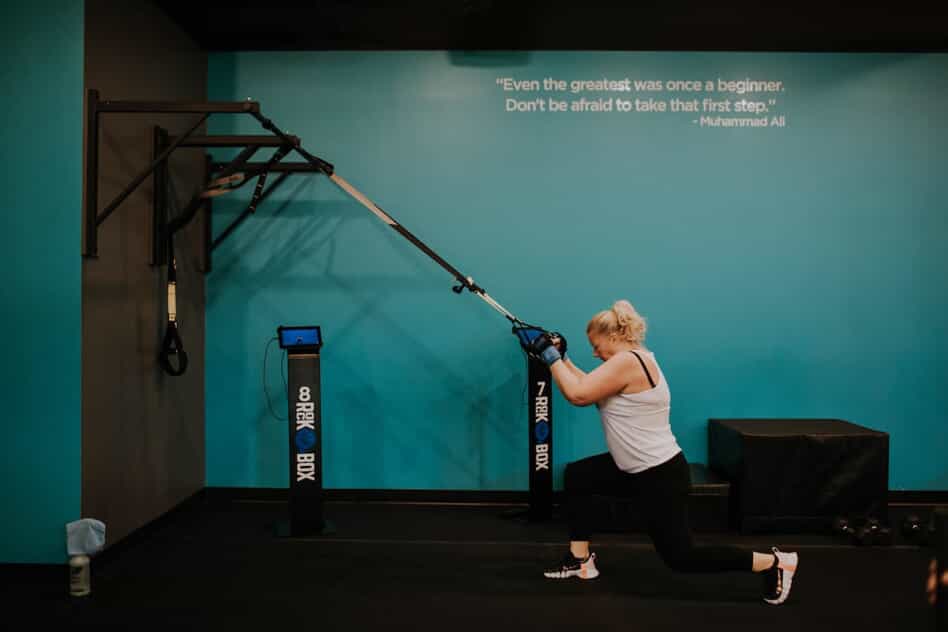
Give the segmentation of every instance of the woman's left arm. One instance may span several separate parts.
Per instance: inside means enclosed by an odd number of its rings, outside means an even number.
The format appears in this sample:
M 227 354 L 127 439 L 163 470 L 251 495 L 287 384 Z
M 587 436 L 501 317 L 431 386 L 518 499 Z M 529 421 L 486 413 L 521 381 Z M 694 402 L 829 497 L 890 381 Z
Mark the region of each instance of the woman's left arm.
M 587 406 L 622 391 L 627 386 L 631 364 L 634 360 L 633 354 L 617 354 L 587 374 L 579 375 L 568 368 L 563 361 L 556 361 L 550 367 L 552 375 L 564 397 L 571 403 L 578 406 Z

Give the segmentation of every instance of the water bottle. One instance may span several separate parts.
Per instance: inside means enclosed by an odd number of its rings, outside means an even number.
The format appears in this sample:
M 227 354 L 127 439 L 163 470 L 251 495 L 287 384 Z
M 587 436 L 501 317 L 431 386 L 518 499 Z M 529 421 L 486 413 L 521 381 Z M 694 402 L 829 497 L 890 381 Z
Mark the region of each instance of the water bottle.
M 85 596 L 91 593 L 90 566 L 90 560 L 88 556 L 84 555 L 77 555 L 71 557 L 69 561 L 70 573 L 70 594 L 73 596 Z

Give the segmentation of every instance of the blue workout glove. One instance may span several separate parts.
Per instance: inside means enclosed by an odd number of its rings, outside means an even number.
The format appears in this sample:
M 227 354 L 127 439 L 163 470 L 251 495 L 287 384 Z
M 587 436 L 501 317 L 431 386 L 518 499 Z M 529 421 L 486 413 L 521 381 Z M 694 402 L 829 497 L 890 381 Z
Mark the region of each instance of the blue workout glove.
M 548 333 L 543 333 L 536 337 L 530 344 L 530 352 L 535 356 L 543 360 L 548 366 L 563 358 L 557 349 Z

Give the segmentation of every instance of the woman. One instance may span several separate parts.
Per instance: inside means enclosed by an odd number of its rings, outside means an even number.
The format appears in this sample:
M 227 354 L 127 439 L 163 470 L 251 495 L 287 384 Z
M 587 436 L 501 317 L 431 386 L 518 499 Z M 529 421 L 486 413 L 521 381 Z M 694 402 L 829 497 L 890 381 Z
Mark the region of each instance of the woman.
M 687 506 L 691 483 L 689 467 L 669 423 L 670 391 L 653 353 L 644 348 L 646 322 L 629 302 L 622 300 L 594 316 L 587 325 L 587 334 L 594 356 L 604 362 L 587 374 L 566 358 L 566 339 L 558 334 L 544 334 L 534 340 L 530 350 L 548 364 L 557 386 L 568 401 L 577 406 L 597 405 L 609 452 L 567 464 L 564 480 L 571 548 L 561 563 L 543 573 L 547 578 L 562 579 L 573 577 L 592 579 L 599 575 L 589 543 L 593 525 L 593 494 L 606 494 L 633 498 L 637 501 L 648 532 L 660 556 L 671 569 L 684 572 L 752 571 L 765 574 L 765 602 L 776 605 L 786 602 L 799 561 L 796 553 L 780 552 L 775 546 L 770 553 L 759 553 L 731 546 L 699 546 L 694 543 L 688 520 Z

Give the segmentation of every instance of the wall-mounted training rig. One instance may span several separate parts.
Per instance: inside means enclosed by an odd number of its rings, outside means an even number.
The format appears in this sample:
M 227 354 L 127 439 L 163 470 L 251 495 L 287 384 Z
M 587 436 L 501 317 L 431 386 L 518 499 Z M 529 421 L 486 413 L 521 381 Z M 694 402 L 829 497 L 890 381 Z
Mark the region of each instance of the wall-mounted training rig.
M 87 96 L 87 135 L 85 169 L 85 258 L 97 258 L 97 229 L 148 176 L 154 176 L 152 265 L 168 265 L 168 324 L 159 358 L 160 365 L 169 375 L 182 375 L 187 367 L 187 359 L 176 325 L 175 293 L 176 279 L 173 239 L 175 233 L 186 226 L 202 207 L 210 220 L 211 199 L 241 187 L 256 176 L 257 184 L 247 208 L 215 238 L 210 234 L 211 221 L 205 221 L 205 274 L 211 270 L 211 252 L 225 239 L 292 173 L 322 173 L 353 198 L 450 273 L 458 283 L 451 288 L 459 295 L 466 288 L 508 319 L 514 332 L 527 355 L 531 402 L 528 418 L 530 483 L 528 517 L 532 520 L 545 520 L 551 516 L 552 480 L 552 405 L 550 368 L 529 352 L 529 342 L 544 330 L 521 321 L 492 298 L 468 276 L 464 275 L 354 187 L 337 174 L 332 164 L 311 154 L 303 148 L 298 137 L 287 135 L 261 113 L 259 102 L 193 102 L 101 101 L 97 90 L 89 90 Z M 152 162 L 100 213 L 98 209 L 98 147 L 101 116 L 108 113 L 201 114 L 200 118 L 182 136 L 172 137 L 162 127 L 154 127 Z M 170 184 L 166 159 L 178 148 L 244 148 L 227 163 L 205 160 L 204 185 L 174 217 L 169 220 L 167 191 Z M 253 116 L 270 135 L 204 136 L 194 134 L 212 114 L 243 114 Z M 260 148 L 276 148 L 270 158 L 263 162 L 249 162 Z M 302 157 L 304 162 L 282 162 L 291 151 Z M 266 189 L 267 176 L 272 171 L 280 176 Z M 177 357 L 178 367 L 170 361 Z
M 244 147 L 243 151 L 209 180 L 204 188 L 174 220 L 163 222 L 156 216 L 156 240 L 167 243 L 167 239 L 189 222 L 205 200 L 238 187 L 255 175 L 261 178 L 249 207 L 243 217 L 252 212 L 264 197 L 263 184 L 269 171 L 296 172 L 321 172 L 352 197 L 450 273 L 458 283 L 453 289 L 457 294 L 467 289 L 481 298 L 516 326 L 526 325 L 492 298 L 468 276 L 464 275 L 354 187 L 337 174 L 332 164 L 311 154 L 302 147 L 299 139 L 285 134 L 272 121 L 261 114 L 259 103 L 251 100 L 243 102 L 162 102 L 140 101 L 101 101 L 97 90 L 88 90 L 87 115 L 85 257 L 97 257 L 97 229 L 142 182 L 159 169 L 164 169 L 168 157 L 180 146 L 202 147 Z M 98 208 L 98 144 L 100 117 L 107 113 L 177 113 L 202 115 L 184 135 L 162 142 L 162 131 L 156 131 L 156 148 L 153 160 L 100 214 Z M 265 138 L 246 136 L 194 137 L 194 132 L 214 113 L 245 114 L 252 116 L 273 136 Z M 279 149 L 267 162 L 249 164 L 248 160 L 262 146 L 272 146 L 277 140 Z M 306 168 L 299 164 L 282 165 L 281 161 L 292 150 L 304 159 Z M 153 255 L 153 263 L 161 264 L 159 243 Z M 160 187 L 155 186 L 156 197 L 161 197 Z M 233 229 L 241 221 L 239 217 L 229 229 Z
M 193 136 L 182 141 L 176 146 L 184 148 L 244 148 L 233 161 L 222 163 L 213 163 L 209 157 L 205 156 L 204 188 L 169 222 L 167 193 L 170 183 L 165 161 L 155 169 L 155 197 L 153 203 L 153 265 L 159 265 L 167 260 L 166 248 L 170 237 L 183 228 L 196 216 L 198 210 L 203 209 L 206 217 L 204 243 L 204 274 L 211 271 L 211 252 L 268 197 L 283 183 L 290 172 L 280 169 L 284 166 L 278 162 L 289 152 L 289 148 L 276 136 L 263 135 L 259 136 Z M 212 225 L 211 220 L 213 198 L 239 188 L 250 181 L 255 174 L 257 178 L 257 184 L 247 209 L 225 230 L 214 239 L 211 232 Z M 156 127 L 154 133 L 154 153 L 156 157 L 178 142 L 178 137 L 170 136 L 164 128 Z M 260 148 L 276 148 L 274 155 L 266 162 L 249 164 L 247 160 Z M 270 171 L 283 171 L 278 179 L 264 189 Z M 290 135 L 291 142 L 298 143 L 300 139 Z

